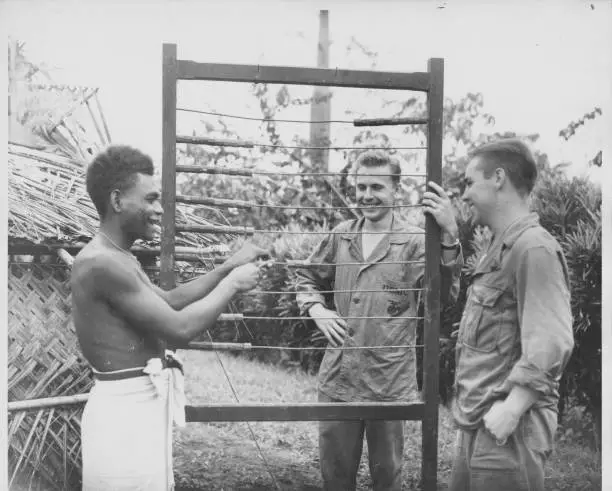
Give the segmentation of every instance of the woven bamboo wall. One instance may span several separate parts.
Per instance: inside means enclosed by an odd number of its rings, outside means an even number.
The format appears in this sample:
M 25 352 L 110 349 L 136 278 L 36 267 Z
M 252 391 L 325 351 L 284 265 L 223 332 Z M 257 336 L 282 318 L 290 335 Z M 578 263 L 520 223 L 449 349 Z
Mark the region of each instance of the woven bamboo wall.
M 84 393 L 88 392 L 93 382 L 89 367 L 81 358 L 71 319 L 69 276 L 69 269 L 58 264 L 48 265 L 33 263 L 9 264 L 8 295 L 8 401 Z M 73 407 L 14 413 L 10 414 L 8 424 L 9 461 L 11 476 L 16 475 L 21 483 L 34 484 L 33 489 L 80 489 L 81 464 L 80 445 L 80 429 L 81 407 Z

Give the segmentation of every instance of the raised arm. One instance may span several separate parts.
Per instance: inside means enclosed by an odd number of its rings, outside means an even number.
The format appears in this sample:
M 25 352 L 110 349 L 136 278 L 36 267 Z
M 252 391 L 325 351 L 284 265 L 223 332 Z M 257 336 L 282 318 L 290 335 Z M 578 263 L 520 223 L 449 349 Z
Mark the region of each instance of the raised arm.
M 526 250 L 520 260 L 516 274 L 518 313 L 521 336 L 521 357 L 514 366 L 508 378 L 509 382 L 532 390 L 540 395 L 550 394 L 555 390 L 562 373 L 571 355 L 574 346 L 568 273 L 562 254 L 541 246 Z
M 135 329 L 150 331 L 153 335 L 175 344 L 185 344 L 199 334 L 213 325 L 218 317 L 222 313 L 232 296 L 239 292 L 251 289 L 256 285 L 258 277 L 258 267 L 251 263 L 236 268 L 229 274 L 205 297 L 192 303 L 181 310 L 176 310 L 160 299 L 158 295 L 135 275 L 108 256 L 100 256 L 92 259 L 86 272 L 94 278 L 93 293 L 99 298 L 104 300 Z
M 167 291 L 153 285 L 154 290 L 175 310 L 180 310 L 209 294 L 219 283 L 223 279 L 235 268 L 258 259 L 266 259 L 270 257 L 270 251 L 258 247 L 251 243 L 247 243 L 235 254 L 224 263 L 215 269 L 196 279 L 182 284 L 171 290 Z
M 563 371 L 568 362 L 574 346 L 568 273 L 564 258 L 560 253 L 543 246 L 527 249 L 518 260 L 515 280 L 521 341 L 521 356 L 512 369 L 503 387 L 509 391 L 505 400 L 496 402 L 484 417 L 485 427 L 499 440 L 504 441 L 515 430 L 522 415 L 543 396 L 553 394 L 556 390 Z
M 463 263 L 462 247 L 458 241 L 458 228 L 451 199 L 444 189 L 433 181 L 428 183 L 429 191 L 425 192 L 422 200 L 423 212 L 431 216 L 441 228 L 441 267 L 440 271 L 441 277 L 441 303 L 447 303 L 457 300 L 460 288 L 460 276 Z M 423 236 L 422 249 L 423 258 L 425 254 L 425 241 Z M 422 276 L 418 283 L 423 284 Z M 458 244 L 454 249 L 452 244 Z

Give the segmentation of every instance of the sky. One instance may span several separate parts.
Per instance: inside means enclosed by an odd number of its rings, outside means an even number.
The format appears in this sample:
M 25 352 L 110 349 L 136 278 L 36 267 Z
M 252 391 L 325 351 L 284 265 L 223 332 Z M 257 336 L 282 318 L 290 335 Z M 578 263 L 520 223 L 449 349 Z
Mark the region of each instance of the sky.
M 161 158 L 161 57 L 163 41 L 178 44 L 178 58 L 206 62 L 307 66 L 315 66 L 319 9 L 328 8 L 330 21 L 330 67 L 370 69 L 372 60 L 355 49 L 349 53 L 346 48 L 353 37 L 369 50 L 378 53 L 376 69 L 394 71 L 425 71 L 429 57 L 442 57 L 445 61 L 445 95 L 456 99 L 469 92 L 482 92 L 486 110 L 496 117 L 496 130 L 541 134 L 539 148 L 549 154 L 552 162 L 573 161 L 572 173 L 584 172 L 584 164 L 603 146 L 609 114 L 584 126 L 569 143 L 563 143 L 557 133 L 569 123 L 596 107 L 610 107 L 612 92 L 612 9 L 610 1 L 559 0 L 506 2 L 492 1 L 316 2 L 291 1 L 227 2 L 146 1 L 116 2 L 36 1 L 0 2 L 0 11 L 9 35 L 26 42 L 26 52 L 32 60 L 50 65 L 54 82 L 97 87 L 114 143 L 128 143 L 143 149 L 157 160 Z M 179 106 L 259 117 L 247 84 L 234 84 L 190 82 L 179 86 Z M 346 110 L 359 110 L 371 117 L 385 115 L 379 100 L 356 90 L 337 89 L 332 100 L 332 118 L 344 118 Z M 331 128 L 338 144 L 350 143 L 348 128 Z M 282 126 L 287 134 L 307 132 L 307 125 Z M 179 113 L 179 126 L 196 124 L 190 115 Z M 313 89 L 293 86 L 291 93 L 308 97 Z M 302 112 L 278 116 L 309 118 L 307 107 Z M 253 125 L 243 124 L 242 131 L 254 131 Z

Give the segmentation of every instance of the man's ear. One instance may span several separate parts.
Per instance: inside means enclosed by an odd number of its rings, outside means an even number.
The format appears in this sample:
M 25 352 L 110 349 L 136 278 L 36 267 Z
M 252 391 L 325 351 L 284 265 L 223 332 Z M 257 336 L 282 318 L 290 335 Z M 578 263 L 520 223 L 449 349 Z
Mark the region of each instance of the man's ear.
M 122 205 L 121 194 L 120 190 L 116 189 L 110 192 L 110 205 L 114 212 L 116 213 L 120 213 L 122 209 Z
M 507 175 L 504 169 L 502 168 L 498 168 L 495 170 L 494 177 L 496 188 L 498 190 L 499 190 L 503 187 L 507 180 Z

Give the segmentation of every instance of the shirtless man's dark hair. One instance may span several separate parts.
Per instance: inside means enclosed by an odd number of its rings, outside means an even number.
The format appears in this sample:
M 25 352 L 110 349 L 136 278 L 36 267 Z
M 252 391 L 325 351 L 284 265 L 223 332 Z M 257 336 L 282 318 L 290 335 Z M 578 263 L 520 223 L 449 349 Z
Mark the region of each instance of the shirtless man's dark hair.
M 137 173 L 153 176 L 154 170 L 152 159 L 138 150 L 128 146 L 118 145 L 110 147 L 95 158 L 88 167 L 86 178 L 87 191 L 101 218 L 106 215 L 108 199 L 113 189 L 125 190 L 135 183 Z

